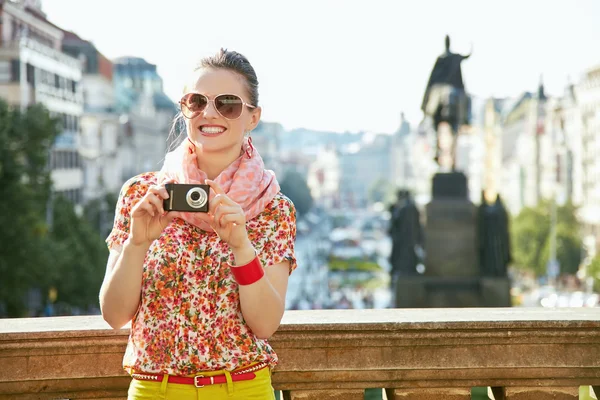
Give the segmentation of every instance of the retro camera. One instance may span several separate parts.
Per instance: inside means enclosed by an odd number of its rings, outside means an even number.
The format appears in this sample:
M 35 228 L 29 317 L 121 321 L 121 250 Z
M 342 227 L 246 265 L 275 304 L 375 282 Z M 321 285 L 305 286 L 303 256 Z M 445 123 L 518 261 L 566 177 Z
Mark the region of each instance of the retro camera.
M 168 199 L 163 200 L 163 207 L 165 211 L 201 212 L 208 212 L 209 186 L 201 184 L 183 184 L 167 183 L 165 187 L 169 195 Z

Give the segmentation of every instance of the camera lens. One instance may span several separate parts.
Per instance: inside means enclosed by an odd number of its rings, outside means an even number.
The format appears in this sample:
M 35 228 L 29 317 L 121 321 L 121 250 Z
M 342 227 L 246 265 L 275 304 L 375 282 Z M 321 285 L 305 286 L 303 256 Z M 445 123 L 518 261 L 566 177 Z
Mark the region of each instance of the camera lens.
M 186 197 L 186 201 L 189 206 L 193 208 L 200 208 L 204 206 L 207 202 L 208 198 L 206 191 L 199 187 L 195 187 L 190 189 L 187 193 Z

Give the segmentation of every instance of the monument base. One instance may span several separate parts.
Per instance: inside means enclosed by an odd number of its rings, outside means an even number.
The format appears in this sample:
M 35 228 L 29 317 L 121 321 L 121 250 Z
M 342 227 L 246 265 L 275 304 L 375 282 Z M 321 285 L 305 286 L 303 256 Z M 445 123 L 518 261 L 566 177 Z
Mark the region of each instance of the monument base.
M 469 200 L 467 178 L 462 172 L 437 173 L 433 178 L 432 193 L 432 200 L 426 207 L 425 249 L 426 253 L 424 275 L 399 275 L 394 285 L 395 306 L 399 308 L 466 307 L 511 307 L 510 282 L 508 276 L 485 276 L 479 261 L 477 232 L 478 220 L 477 207 Z
M 395 283 L 395 308 L 452 308 L 475 307 L 511 307 L 510 288 L 510 279 L 503 277 L 438 277 L 416 276 L 400 276 Z
M 438 173 L 433 177 L 432 195 L 433 199 L 426 207 L 425 246 L 426 255 L 425 264 L 425 275 L 433 277 L 476 277 L 480 275 L 480 270 L 477 251 L 477 209 L 468 197 L 468 188 L 466 176 L 458 171 L 453 173 Z

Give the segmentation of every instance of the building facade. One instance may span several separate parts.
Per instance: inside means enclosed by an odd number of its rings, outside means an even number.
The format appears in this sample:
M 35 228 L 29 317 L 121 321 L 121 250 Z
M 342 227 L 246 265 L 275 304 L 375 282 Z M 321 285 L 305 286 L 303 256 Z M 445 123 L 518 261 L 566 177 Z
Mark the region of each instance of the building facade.
M 266 168 L 272 170 L 276 173 L 277 177 L 281 178 L 283 173 L 280 154 L 281 154 L 280 145 L 281 141 L 281 137 L 284 133 L 284 129 L 282 125 L 278 123 L 260 121 L 258 125 L 250 134 L 253 145 L 259 152 L 264 162 Z
M 600 65 L 585 71 L 576 89 L 579 110 L 579 114 L 574 117 L 580 116 L 582 149 L 581 162 L 582 184 L 581 193 L 582 197 L 580 217 L 583 223 L 587 242 L 594 245 L 594 252 L 600 245 L 600 160 L 598 156 L 600 152 Z
M 317 204 L 327 209 L 331 209 L 339 207 L 340 203 L 339 193 L 340 183 L 340 162 L 337 150 L 332 144 L 324 147 L 317 155 L 315 160 L 311 164 L 308 171 L 307 184 L 311 191 L 311 195 Z
M 163 161 L 168 148 L 169 136 L 172 130 L 173 120 L 178 111 L 176 105 L 164 94 L 162 78 L 158 75 L 156 65 L 149 63 L 143 59 L 135 57 L 122 57 L 113 61 L 113 80 L 115 92 L 115 111 L 120 114 L 120 121 L 124 129 L 124 139 L 133 150 L 122 158 L 132 160 L 122 171 L 124 179 L 143 172 L 160 170 Z
M 83 165 L 78 150 L 78 134 L 83 108 L 83 100 L 80 85 L 82 74 L 82 64 L 80 60 L 64 53 L 61 49 L 64 32 L 47 20 L 41 10 L 39 1 L 0 1 L 0 97 L 4 98 L 8 103 L 23 108 L 35 103 L 41 103 L 49 110 L 50 114 L 61 121 L 61 133 L 57 138 L 49 158 L 53 183 L 53 193 L 63 195 L 76 204 L 81 204 L 83 200 Z
M 373 199 L 373 192 L 383 192 L 390 195 L 394 188 L 392 180 L 392 136 L 380 134 L 364 134 L 361 141 L 343 147 L 339 152 L 340 174 L 340 185 L 339 189 L 340 203 L 342 207 L 354 209 L 367 207 Z
M 115 97 L 112 77 L 113 73 L 113 64 L 90 42 L 82 39 L 72 32 L 65 32 L 62 44 L 63 51 L 83 61 L 84 72 L 80 83 L 84 104 L 84 111 L 81 117 L 79 137 L 79 153 L 83 163 L 84 179 L 83 198 L 84 202 L 103 197 L 108 193 L 117 194 L 123 183 L 123 169 L 133 169 L 125 164 L 131 159 L 121 154 L 130 151 L 127 147 L 130 143 L 124 140 L 124 135 L 119 116 L 115 109 Z

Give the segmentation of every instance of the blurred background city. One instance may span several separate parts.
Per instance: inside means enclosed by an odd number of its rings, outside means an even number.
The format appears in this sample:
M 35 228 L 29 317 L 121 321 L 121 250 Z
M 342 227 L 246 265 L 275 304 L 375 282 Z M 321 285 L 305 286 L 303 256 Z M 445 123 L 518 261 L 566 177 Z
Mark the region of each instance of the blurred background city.
M 287 309 L 386 308 L 413 304 L 398 301 L 397 283 L 446 275 L 433 256 L 447 252 L 442 244 L 452 242 L 433 221 L 439 210 L 433 188 L 435 174 L 464 174 L 465 192 L 460 204 L 450 207 L 451 214 L 466 209 L 480 224 L 489 204 L 500 204 L 505 220 L 499 247 L 505 254 L 495 270 L 493 260 L 486 264 L 486 233 L 473 227 L 474 237 L 457 235 L 476 255 L 460 254 L 466 265 L 450 271 L 451 279 L 427 284 L 441 290 L 460 278 L 460 285 L 504 296 L 499 288 L 506 286 L 506 305 L 525 307 L 596 307 L 600 305 L 600 69 L 600 3 L 593 1 L 505 1 L 500 4 L 470 1 L 424 1 L 417 4 L 381 1 L 305 1 L 293 5 L 276 2 L 190 2 L 35 0 L 0 0 L 0 248 L 0 317 L 20 317 L 99 314 L 98 296 L 108 254 L 104 241 L 112 226 L 117 196 L 124 181 L 141 172 L 158 170 L 169 146 L 168 137 L 186 75 L 195 60 L 225 47 L 245 54 L 258 72 L 263 120 L 251 136 L 269 168 L 276 172 L 283 192 L 293 200 L 298 212 L 296 250 L 298 267 L 289 280 Z M 434 80 L 436 58 L 444 54 L 462 55 L 462 78 L 455 90 L 468 101 L 467 115 L 451 134 L 453 168 L 439 155 L 444 146 L 443 124 L 438 128 L 422 107 Z M 393 254 L 411 237 L 409 265 L 405 269 Z M 411 206 L 418 224 L 406 233 L 406 205 Z M 452 296 L 432 301 L 435 306 L 452 306 Z M 495 277 L 486 284 L 475 276 Z

